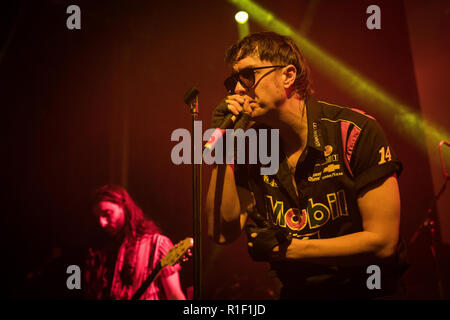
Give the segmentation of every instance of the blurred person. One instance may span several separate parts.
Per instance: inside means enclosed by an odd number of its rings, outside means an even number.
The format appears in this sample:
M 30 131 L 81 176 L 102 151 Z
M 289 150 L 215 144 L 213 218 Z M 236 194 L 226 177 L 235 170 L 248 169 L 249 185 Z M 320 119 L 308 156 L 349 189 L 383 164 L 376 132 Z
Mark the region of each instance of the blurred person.
M 86 292 L 86 299 L 102 299 L 129 300 L 138 289 L 157 264 L 173 246 L 169 238 L 163 235 L 154 222 L 145 218 L 141 209 L 123 187 L 112 185 L 106 185 L 95 190 L 94 201 L 92 209 L 100 227 L 106 232 L 109 241 L 99 249 L 90 248 L 87 263 L 87 270 L 85 274 Z M 144 300 L 186 300 L 180 284 L 179 273 L 180 266 L 178 265 L 164 267 L 157 278 L 153 281 L 140 298 Z

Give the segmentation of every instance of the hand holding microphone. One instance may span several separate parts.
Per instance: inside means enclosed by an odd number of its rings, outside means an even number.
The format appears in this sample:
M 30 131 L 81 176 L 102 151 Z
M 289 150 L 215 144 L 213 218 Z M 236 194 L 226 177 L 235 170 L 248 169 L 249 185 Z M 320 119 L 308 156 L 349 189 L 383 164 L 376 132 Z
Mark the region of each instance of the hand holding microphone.
M 237 117 L 233 113 L 232 114 L 228 108 L 228 104 L 224 98 L 214 110 L 212 116 L 212 127 L 215 128 L 219 128 L 224 129 L 231 128 L 235 121 Z M 236 117 L 233 120 L 231 119 L 233 115 Z M 232 121 L 231 123 L 229 122 Z
M 244 96 L 236 95 L 231 95 L 222 100 L 213 112 L 212 119 L 212 127 L 217 129 L 212 135 L 210 141 L 204 145 L 207 149 L 213 149 L 216 142 L 225 134 L 225 130 L 230 128 L 239 129 L 247 129 L 251 120 L 251 109 L 247 100 Z
M 220 103 L 215 109 L 212 116 L 212 127 L 224 129 L 233 128 L 233 124 L 240 118 L 241 118 L 244 113 L 248 113 L 247 119 L 250 115 L 252 110 L 249 105 L 249 97 L 237 95 L 230 95 L 220 102 Z
M 252 118 L 251 114 L 252 110 L 249 103 L 250 97 L 237 95 L 231 95 L 233 96 L 228 96 L 226 100 L 225 100 L 228 104 L 228 108 L 235 114 L 237 113 L 239 116 L 238 121 L 235 123 L 234 130 L 240 129 L 245 130 L 249 127 L 250 122 Z

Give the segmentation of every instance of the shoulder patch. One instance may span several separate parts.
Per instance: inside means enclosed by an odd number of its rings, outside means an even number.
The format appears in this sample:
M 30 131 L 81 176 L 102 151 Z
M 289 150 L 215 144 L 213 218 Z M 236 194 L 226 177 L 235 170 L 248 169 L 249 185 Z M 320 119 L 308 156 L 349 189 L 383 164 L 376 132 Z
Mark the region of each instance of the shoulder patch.
M 374 120 L 377 120 L 374 117 L 368 114 L 364 111 L 356 108 L 349 108 L 352 110 L 370 118 Z
M 353 178 L 353 173 L 350 167 L 350 163 L 354 148 L 357 140 L 361 132 L 361 129 L 350 122 L 345 121 L 341 121 L 341 129 L 342 143 L 344 155 L 344 162 L 348 170 Z

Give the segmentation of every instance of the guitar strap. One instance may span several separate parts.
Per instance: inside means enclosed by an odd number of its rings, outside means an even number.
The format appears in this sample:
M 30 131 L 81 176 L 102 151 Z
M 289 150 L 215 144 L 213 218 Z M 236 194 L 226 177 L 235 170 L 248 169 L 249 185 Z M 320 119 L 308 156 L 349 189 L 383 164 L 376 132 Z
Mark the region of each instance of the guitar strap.
M 150 241 L 150 246 L 151 250 L 150 251 L 148 263 L 148 267 L 152 266 L 151 267 L 152 271 L 150 275 L 144 277 L 143 281 L 141 283 L 140 287 L 136 290 L 131 299 L 132 300 L 138 300 L 145 292 L 151 284 L 154 281 L 161 270 L 159 263 L 155 257 L 159 251 L 160 243 L 161 238 L 153 234 Z
M 161 238 L 154 235 L 153 234 L 151 245 L 152 250 L 149 258 L 149 266 L 151 266 L 153 271 L 159 261 L 156 261 L 155 257 L 157 253 L 159 250 L 160 245 L 160 241 L 157 241 Z

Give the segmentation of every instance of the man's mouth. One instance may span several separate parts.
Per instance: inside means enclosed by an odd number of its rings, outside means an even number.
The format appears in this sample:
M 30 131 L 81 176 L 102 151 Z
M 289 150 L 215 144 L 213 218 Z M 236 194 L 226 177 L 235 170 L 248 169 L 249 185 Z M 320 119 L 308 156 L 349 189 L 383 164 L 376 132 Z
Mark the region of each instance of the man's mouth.
M 111 234 L 114 234 L 115 232 L 115 228 L 110 226 L 109 226 L 105 228 L 105 231 Z

